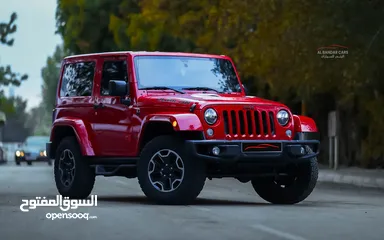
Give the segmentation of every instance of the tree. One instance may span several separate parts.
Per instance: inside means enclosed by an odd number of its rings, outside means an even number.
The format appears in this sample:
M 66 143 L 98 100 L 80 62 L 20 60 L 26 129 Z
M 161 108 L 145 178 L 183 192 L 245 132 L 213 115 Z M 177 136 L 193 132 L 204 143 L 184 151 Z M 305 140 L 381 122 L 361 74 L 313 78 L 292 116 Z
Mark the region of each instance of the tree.
M 28 115 L 28 118 L 26 127 L 30 130 L 31 134 L 36 135 L 50 135 L 51 125 L 51 119 L 49 115 L 44 107 L 44 105 L 41 105 L 31 109 Z
M 123 0 L 108 0 L 86 1 L 58 0 L 58 5 L 56 13 L 57 27 L 57 32 L 63 37 L 65 48 L 74 54 L 107 51 L 113 51 L 118 50 L 114 41 L 114 37 L 109 29 L 110 19 L 111 14 L 119 15 L 119 7 Z
M 46 65 L 42 68 L 41 73 L 42 79 L 43 77 L 42 94 L 43 102 L 41 103 L 43 107 L 47 113 L 51 113 L 55 103 L 56 99 L 57 85 L 59 81 L 60 75 L 61 63 L 64 57 L 70 54 L 64 50 L 63 46 L 57 46 L 53 55 L 47 58 Z
M 377 0 L 368 1 L 350 0 L 325 0 L 320 3 L 297 0 L 245 0 L 241 1 L 217 0 L 180 0 L 176 1 L 160 0 L 123 1 L 119 0 L 80 1 L 60 0 L 58 15 L 58 30 L 65 37 L 66 47 L 76 53 L 126 49 L 135 50 L 183 51 L 224 54 L 232 57 L 242 78 L 247 85 L 251 85 L 251 94 L 279 100 L 293 108 L 294 112 L 314 117 L 318 125 L 326 145 L 327 115 L 329 111 L 336 110 L 340 113 L 342 124 L 340 134 L 341 159 L 344 163 L 377 166 L 384 163 L 384 151 L 381 147 L 384 143 L 381 133 L 384 128 L 384 112 L 381 107 L 384 100 L 383 68 L 384 28 L 382 17 L 384 13 L 384 2 Z M 349 47 L 349 54 L 343 59 L 322 59 L 315 49 L 335 43 Z
M 20 97 L 13 97 L 6 99 L 8 105 L 14 106 L 14 111 L 7 114 L 7 122 L 4 127 L 3 132 L 3 142 L 23 142 L 34 130 L 29 126 L 27 124 L 28 121 L 26 121 L 29 117 L 28 113 L 25 111 L 26 109 L 27 102 Z
M 7 105 L 7 101 L 5 101 L 4 93 L 2 87 L 10 85 L 19 86 L 21 82 L 27 79 L 28 77 L 26 74 L 22 75 L 13 72 L 10 66 L 0 66 L 0 110 L 7 112 L 12 111 L 12 106 Z M 8 23 L 0 22 L 0 43 L 7 46 L 12 46 L 14 42 L 14 39 L 10 39 L 8 36 L 16 32 L 17 28 L 15 22 L 17 18 L 17 14 L 13 13 L 10 18 L 10 20 Z

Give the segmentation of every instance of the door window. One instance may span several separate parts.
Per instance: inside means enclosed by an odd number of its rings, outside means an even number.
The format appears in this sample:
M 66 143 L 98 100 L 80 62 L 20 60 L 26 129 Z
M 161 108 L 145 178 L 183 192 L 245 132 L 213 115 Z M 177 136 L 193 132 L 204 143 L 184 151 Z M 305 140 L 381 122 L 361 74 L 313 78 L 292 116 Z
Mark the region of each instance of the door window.
M 127 66 L 127 62 L 124 60 L 120 60 L 116 61 L 105 61 L 103 66 L 103 70 L 101 84 L 101 95 L 106 96 L 110 95 L 109 94 L 109 81 L 112 80 L 128 81 Z
M 94 78 L 95 66 L 95 62 L 80 62 L 76 63 L 67 64 L 64 69 L 60 91 L 60 96 L 63 97 L 90 96 L 92 95 L 93 82 Z

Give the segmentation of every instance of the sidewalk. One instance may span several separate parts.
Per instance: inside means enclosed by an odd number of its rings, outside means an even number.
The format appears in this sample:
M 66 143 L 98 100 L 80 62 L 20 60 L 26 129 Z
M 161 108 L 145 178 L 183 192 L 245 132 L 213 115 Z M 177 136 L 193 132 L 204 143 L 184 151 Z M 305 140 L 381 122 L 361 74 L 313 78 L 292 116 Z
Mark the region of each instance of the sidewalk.
M 330 169 L 326 166 L 322 165 L 319 168 L 319 174 L 318 181 L 321 182 L 337 183 L 353 185 L 361 187 L 366 187 L 384 189 L 384 169 L 363 169 L 355 167 L 348 167 L 350 168 L 342 167 L 337 170 Z

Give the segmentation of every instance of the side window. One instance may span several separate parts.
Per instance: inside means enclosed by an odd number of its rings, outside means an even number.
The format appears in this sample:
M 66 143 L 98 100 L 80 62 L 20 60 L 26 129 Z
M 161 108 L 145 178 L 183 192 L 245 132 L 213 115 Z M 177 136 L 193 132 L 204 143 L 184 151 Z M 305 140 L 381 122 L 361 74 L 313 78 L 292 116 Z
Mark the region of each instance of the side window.
M 65 67 L 62 80 L 60 92 L 60 96 L 63 97 L 88 96 L 92 95 L 93 82 L 95 69 L 95 62 L 78 62 L 80 63 L 67 64 Z
M 101 95 L 105 96 L 109 95 L 109 81 L 112 80 L 123 80 L 127 82 L 128 81 L 127 66 L 127 62 L 123 60 L 119 60 L 121 61 L 105 61 L 103 66 L 103 70 L 101 84 Z

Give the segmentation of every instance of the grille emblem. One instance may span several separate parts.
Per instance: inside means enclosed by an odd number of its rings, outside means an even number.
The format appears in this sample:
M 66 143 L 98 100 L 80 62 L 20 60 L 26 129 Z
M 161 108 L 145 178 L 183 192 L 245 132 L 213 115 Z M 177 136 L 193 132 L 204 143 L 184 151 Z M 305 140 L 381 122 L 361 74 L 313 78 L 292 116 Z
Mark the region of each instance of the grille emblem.
M 243 109 L 248 110 L 253 110 L 256 108 L 252 105 L 245 105 L 244 104 Z

